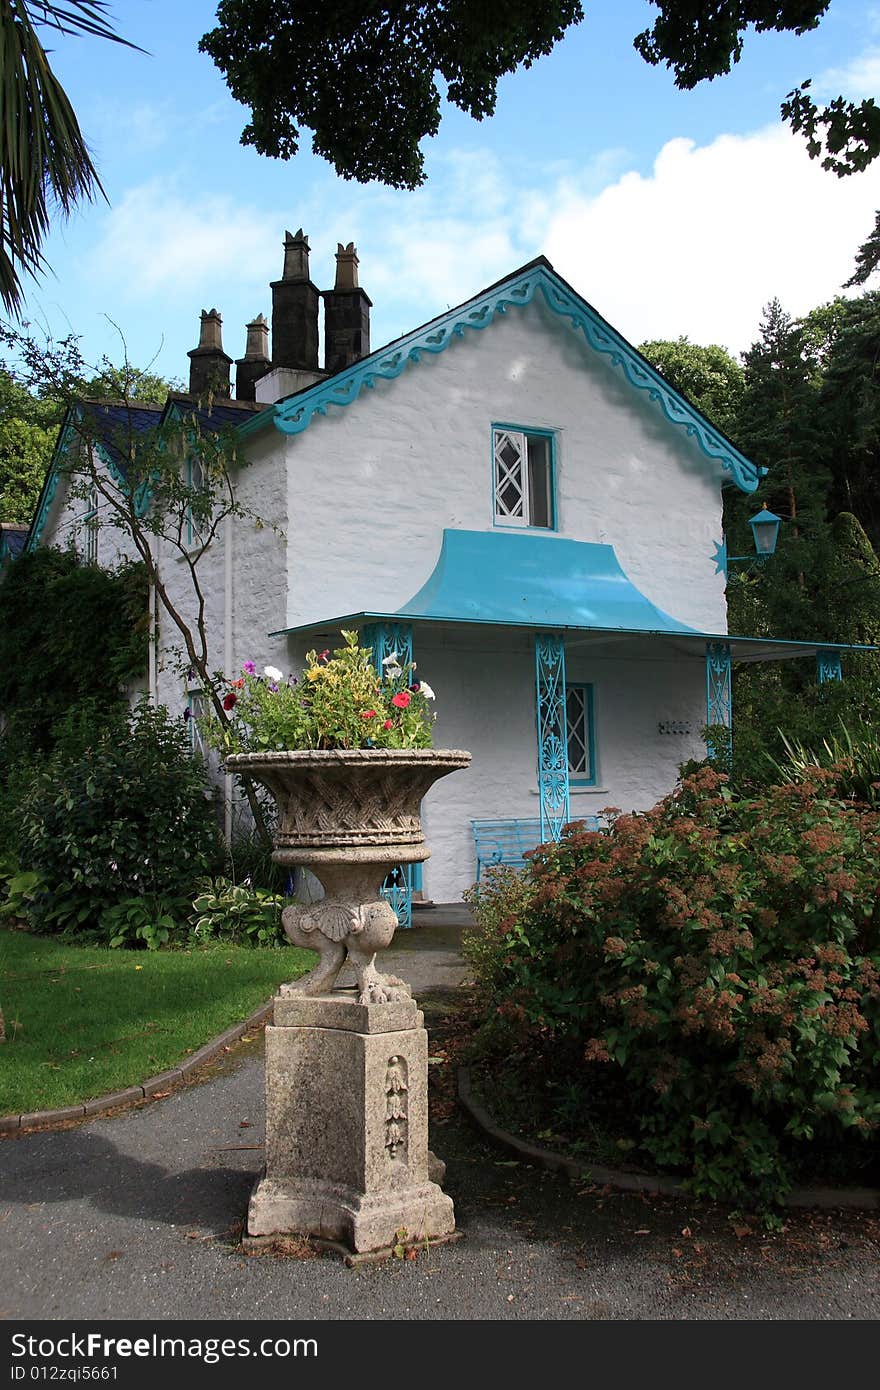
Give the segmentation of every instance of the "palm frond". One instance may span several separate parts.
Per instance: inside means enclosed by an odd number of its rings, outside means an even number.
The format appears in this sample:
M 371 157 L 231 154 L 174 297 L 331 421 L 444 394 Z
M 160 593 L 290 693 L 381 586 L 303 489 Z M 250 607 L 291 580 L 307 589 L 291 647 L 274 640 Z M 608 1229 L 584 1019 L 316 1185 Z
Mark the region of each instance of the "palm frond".
M 50 66 L 46 52 L 37 33 L 37 26 L 48 26 L 63 34 L 84 33 L 136 47 L 116 34 L 105 17 L 106 5 L 99 0 L 67 0 L 61 4 L 40 0 L 4 0 L 0 5 L 0 297 L 7 312 L 18 315 L 23 301 L 22 274 L 37 276 L 45 265 L 41 247 L 50 226 L 53 205 L 67 216 L 77 202 L 105 194 L 69 99 Z

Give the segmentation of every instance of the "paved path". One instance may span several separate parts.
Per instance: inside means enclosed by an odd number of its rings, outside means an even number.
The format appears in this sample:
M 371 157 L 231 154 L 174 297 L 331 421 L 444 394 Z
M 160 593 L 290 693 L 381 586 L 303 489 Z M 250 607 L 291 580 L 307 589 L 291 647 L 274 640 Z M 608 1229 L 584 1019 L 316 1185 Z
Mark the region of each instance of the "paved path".
M 723 1212 L 686 1199 L 652 1199 L 583 1190 L 556 1176 L 514 1162 L 489 1144 L 446 1103 L 442 1086 L 432 1122 L 432 1147 L 448 1161 L 446 1188 L 454 1198 L 461 1242 L 419 1253 L 416 1259 L 350 1269 L 334 1257 L 245 1256 L 237 1242 L 249 1192 L 262 1163 L 263 1115 L 262 1034 L 256 1034 L 206 1073 L 206 1079 L 132 1110 L 53 1131 L 14 1135 L 0 1142 L 0 1315 L 8 1319 L 410 1319 L 846 1319 L 879 1317 L 878 1218 L 854 1214 L 796 1214 L 782 1236 L 733 1235 Z M 457 952 L 458 929 L 425 912 L 412 933 L 399 935 L 389 966 L 412 982 L 425 1007 L 429 1032 L 438 1037 L 465 971 Z

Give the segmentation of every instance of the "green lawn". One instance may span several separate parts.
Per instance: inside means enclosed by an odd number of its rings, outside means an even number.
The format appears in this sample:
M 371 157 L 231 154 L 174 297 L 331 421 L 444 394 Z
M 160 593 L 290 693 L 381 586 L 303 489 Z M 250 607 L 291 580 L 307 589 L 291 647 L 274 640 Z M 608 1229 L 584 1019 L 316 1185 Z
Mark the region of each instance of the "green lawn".
M 176 1065 L 224 1029 L 240 1021 L 274 993 L 280 983 L 298 977 L 315 962 L 313 954 L 290 947 L 276 949 L 215 945 L 184 951 L 132 951 L 76 945 L 0 928 L 0 1003 L 5 1017 L 7 1042 L 0 1044 L 0 1115 L 59 1107 L 130 1086 Z

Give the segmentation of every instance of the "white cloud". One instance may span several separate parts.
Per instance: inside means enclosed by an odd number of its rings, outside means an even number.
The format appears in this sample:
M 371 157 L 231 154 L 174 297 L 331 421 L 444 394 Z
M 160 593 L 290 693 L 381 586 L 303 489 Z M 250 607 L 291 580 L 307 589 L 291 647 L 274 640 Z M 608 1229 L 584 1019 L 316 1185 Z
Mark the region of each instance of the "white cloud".
M 856 101 L 875 96 L 880 86 L 880 47 L 872 46 L 843 67 L 827 69 L 812 81 L 812 88 L 815 96 L 823 100 L 842 95 L 848 99 Z
M 633 341 L 686 334 L 699 343 L 717 342 L 739 352 L 755 339 L 762 307 L 775 296 L 796 316 L 834 296 L 852 269 L 856 250 L 871 230 L 880 198 L 880 168 L 840 180 L 809 159 L 799 138 L 779 126 L 744 136 L 725 135 L 702 147 L 687 139 L 670 140 L 661 150 L 649 176 L 628 172 L 595 197 L 583 197 L 574 186 L 560 187 L 545 230 L 544 249 L 555 266 L 612 324 Z
M 130 322 L 132 305 L 152 351 L 162 336 L 168 371 L 185 372 L 185 352 L 194 342 L 200 308 L 216 305 L 224 316 L 224 345 L 233 357 L 243 351 L 243 324 L 257 312 L 270 312 L 269 282 L 281 274 L 283 229 L 303 225 L 311 240 L 311 276 L 321 289 L 332 284 L 336 241 L 356 240 L 361 263 L 361 282 L 373 301 L 374 348 L 466 299 L 540 253 L 631 342 L 685 334 L 698 343 L 718 342 L 737 353 L 756 339 L 762 308 L 774 296 L 795 316 L 838 294 L 880 206 L 880 167 L 840 180 L 807 158 L 801 139 L 780 125 L 743 136 L 724 135 L 703 146 L 683 137 L 664 144 L 649 173 L 626 170 L 621 151 L 606 151 L 575 171 L 556 166 L 546 175 L 526 166 L 512 172 L 488 152 L 445 155 L 432 162 L 430 182 L 413 193 L 345 184 L 329 177 L 309 185 L 286 209 L 221 194 L 191 200 L 172 178 L 158 178 L 129 190 L 103 218 L 101 237 L 81 264 L 90 277 L 92 302 Z
M 271 245 L 280 240 L 277 219 L 254 208 L 242 207 L 223 196 L 200 197 L 194 202 L 181 195 L 172 182 L 157 178 L 128 190 L 104 218 L 101 235 L 88 258 L 87 269 L 102 280 L 125 286 L 129 299 L 138 300 L 185 289 L 191 293 L 217 296 L 230 277 L 248 280 L 248 268 L 256 261 L 265 261 L 268 270 Z

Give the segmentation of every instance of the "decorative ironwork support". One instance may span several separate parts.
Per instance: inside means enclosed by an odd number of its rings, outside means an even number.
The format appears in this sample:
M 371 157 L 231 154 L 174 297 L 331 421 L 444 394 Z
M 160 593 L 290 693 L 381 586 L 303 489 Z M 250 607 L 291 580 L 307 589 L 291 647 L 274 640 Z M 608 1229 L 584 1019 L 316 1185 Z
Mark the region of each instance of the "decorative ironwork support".
M 395 656 L 402 667 L 412 661 L 412 629 L 409 624 L 387 623 L 373 623 L 364 627 L 362 637 L 362 645 L 372 649 L 374 666 L 381 673 L 383 669 L 383 663 L 388 657 Z
M 538 774 L 540 805 L 541 837 L 543 841 L 560 839 L 563 825 L 570 820 L 564 644 L 561 634 L 539 633 L 536 637 L 536 691 L 538 738 Z
M 831 681 L 842 681 L 843 677 L 840 652 L 830 649 L 819 649 L 816 654 L 817 670 L 817 680 L 819 684 Z
M 388 657 L 395 657 L 401 666 L 405 666 L 412 661 L 412 630 L 409 624 L 377 623 L 364 626 L 360 645 L 372 648 L 372 658 L 377 671 L 382 674 L 384 669 L 383 664 Z M 390 905 L 398 917 L 399 927 L 406 929 L 412 927 L 413 870 L 418 866 L 407 864 L 398 866 L 386 876 L 379 893 Z
M 720 642 L 708 642 L 706 646 L 707 725 L 715 727 L 722 726 L 727 729 L 728 751 L 732 741 L 732 703 L 731 650 L 728 643 Z M 709 756 L 713 757 L 718 750 L 710 747 Z

